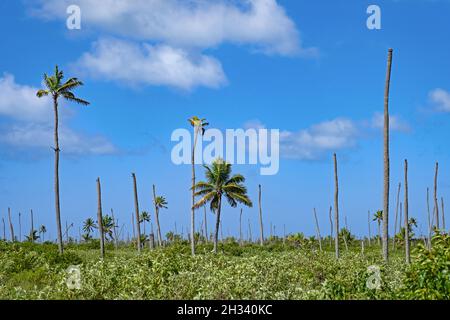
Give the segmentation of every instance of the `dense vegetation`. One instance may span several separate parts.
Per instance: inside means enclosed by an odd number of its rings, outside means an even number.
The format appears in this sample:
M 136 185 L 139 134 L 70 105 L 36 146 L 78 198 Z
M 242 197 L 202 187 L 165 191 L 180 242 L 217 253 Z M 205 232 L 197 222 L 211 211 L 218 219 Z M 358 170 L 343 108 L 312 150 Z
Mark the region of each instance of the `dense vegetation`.
M 292 236 L 284 240 L 274 238 L 268 241 L 264 247 L 248 243 L 241 246 L 231 238 L 219 244 L 219 255 L 211 254 L 212 244 L 198 244 L 196 257 L 191 255 L 189 241 L 175 241 L 162 248 L 153 250 L 145 249 L 139 255 L 132 244 L 123 244 L 116 250 L 111 243 L 107 244 L 106 257 L 102 260 L 99 256 L 99 243 L 95 240 L 82 244 L 68 244 L 63 255 L 59 255 L 56 244 L 8 243 L 0 241 L 0 299 L 450 299 L 450 236 L 438 235 L 433 238 L 433 246 L 430 251 L 419 242 L 413 245 L 411 266 L 405 263 L 403 248 L 399 246 L 393 252 L 389 264 L 384 264 L 379 246 L 366 247 L 363 253 L 359 241 L 351 241 L 348 251 L 344 250 L 340 259 L 335 259 L 333 249 L 326 244 L 320 253 L 316 242 Z M 78 265 L 81 271 L 80 289 L 69 288 L 67 267 Z M 379 266 L 381 282 L 378 287 L 367 286 L 368 282 L 373 282 L 376 274 L 370 266 Z

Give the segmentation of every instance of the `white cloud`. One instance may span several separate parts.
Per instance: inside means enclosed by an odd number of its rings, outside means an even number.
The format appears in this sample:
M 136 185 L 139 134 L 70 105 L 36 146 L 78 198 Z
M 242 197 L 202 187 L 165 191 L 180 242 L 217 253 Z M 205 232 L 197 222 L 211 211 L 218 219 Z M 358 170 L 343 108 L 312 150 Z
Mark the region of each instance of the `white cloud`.
M 299 35 L 294 22 L 288 17 L 283 7 L 278 4 L 276 0 L 138 0 L 131 1 L 118 0 L 37 0 L 33 11 L 35 15 L 50 19 L 67 19 L 66 8 L 73 3 L 80 6 L 82 14 L 82 28 L 96 28 L 113 34 L 132 38 L 137 40 L 161 42 L 180 47 L 212 48 L 224 43 L 242 44 L 253 46 L 256 50 L 269 54 L 291 55 L 301 53 L 311 53 L 315 49 L 303 49 L 300 43 Z
M 0 78 L 0 119 L 4 118 L 5 122 L 0 129 L 0 146 L 7 147 L 19 150 L 23 150 L 31 148 L 48 149 L 53 145 L 53 129 L 52 125 L 53 117 L 53 111 L 50 98 L 48 97 L 40 99 L 36 97 L 37 88 L 25 85 L 21 85 L 16 83 L 13 76 L 7 74 L 2 78 Z M 93 136 L 81 134 L 74 131 L 62 123 L 60 130 L 60 139 L 63 153 L 80 155 L 85 154 L 111 154 L 117 152 L 117 149 L 105 138 L 101 136 Z M 62 114 L 67 114 L 63 110 Z
M 405 132 L 409 132 L 411 129 L 409 124 L 398 116 L 394 115 L 390 115 L 389 118 L 389 124 L 390 130 L 395 131 Z M 378 112 L 376 113 L 375 113 L 371 121 L 371 125 L 373 128 L 380 129 L 384 128 L 384 115 Z
M 138 45 L 134 43 L 121 40 L 108 38 L 100 40 L 94 44 L 91 52 L 85 54 L 75 63 L 75 67 L 81 72 L 85 72 L 92 77 L 109 79 L 130 85 L 166 85 L 188 90 L 198 86 L 203 86 L 215 88 L 225 84 L 226 80 L 220 62 L 213 58 L 203 55 L 194 56 L 182 49 L 176 49 L 166 45 L 158 45 L 152 46 L 148 44 Z
M 443 112 L 450 112 L 450 93 L 442 89 L 438 88 L 433 90 L 429 93 L 429 99 L 436 111 Z

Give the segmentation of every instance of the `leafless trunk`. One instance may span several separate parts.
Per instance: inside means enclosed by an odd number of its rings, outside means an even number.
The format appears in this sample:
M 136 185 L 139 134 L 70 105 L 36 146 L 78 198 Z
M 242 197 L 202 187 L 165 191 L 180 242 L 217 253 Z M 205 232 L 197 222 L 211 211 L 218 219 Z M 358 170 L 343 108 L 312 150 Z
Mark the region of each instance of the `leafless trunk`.
M 389 259 L 388 236 L 388 232 L 389 206 L 389 189 L 390 169 L 389 146 L 389 100 L 390 82 L 391 74 L 392 58 L 393 50 L 389 49 L 388 57 L 387 70 L 385 91 L 384 106 L 384 186 L 383 213 L 383 237 L 382 242 L 383 250 L 383 258 L 386 263 Z
M 115 245 L 115 250 L 119 249 L 118 248 L 118 240 L 117 228 L 119 224 L 118 225 L 118 219 L 116 224 L 116 222 L 113 209 L 111 207 L 111 214 L 113 222 L 114 241 Z
M 249 241 L 251 244 L 253 239 L 252 237 L 252 233 L 250 219 L 248 219 L 249 236 Z
M 7 241 L 6 236 L 6 228 L 4 219 L 2 216 L 3 231 L 3 240 L 6 241 Z
M 241 246 L 243 245 L 242 232 L 242 216 L 243 210 L 242 207 L 240 211 L 239 228 L 239 241 Z
M 206 206 L 204 206 L 204 220 L 205 236 L 205 240 L 207 244 L 209 240 L 208 228 L 207 230 L 208 225 L 207 220 L 207 215 Z
M 191 247 L 191 253 L 194 257 L 195 253 L 195 210 L 194 206 L 195 202 L 195 180 L 196 182 L 195 173 L 195 152 L 198 136 L 199 131 L 199 127 L 195 125 L 194 130 L 194 142 L 192 150 L 191 158 L 192 170 L 192 198 L 191 205 L 192 203 L 191 210 L 191 231 L 190 235 Z
M 364 250 L 365 252 L 364 248 L 365 250 L 364 246 L 364 242 L 362 239 L 361 244 L 361 255 L 364 255 Z
M 441 209 L 442 207 L 441 211 L 442 221 L 442 226 L 443 230 L 446 230 L 445 219 L 444 203 L 444 200 L 442 196 L 441 198 Z
M 394 235 L 392 239 L 393 241 L 393 250 L 395 250 L 395 236 L 397 232 L 397 222 L 399 207 L 399 200 L 401 185 L 401 183 L 399 183 L 398 188 L 396 203 L 395 221 L 394 226 Z M 400 224 L 401 226 L 401 221 Z
M 31 227 L 30 238 L 32 243 L 34 243 L 34 223 L 33 214 L 33 210 L 31 210 Z
M 332 247 L 333 233 L 333 229 L 332 212 L 332 206 L 330 206 L 329 213 L 330 230 L 330 248 Z
M 339 257 L 339 219 L 338 198 L 339 191 L 338 176 L 337 157 L 335 152 L 334 154 L 334 166 L 335 186 L 334 204 L 335 210 L 334 220 L 335 238 L 335 255 L 338 260 Z
M 431 241 L 432 227 L 433 224 L 431 220 L 430 208 L 429 201 L 429 188 L 427 188 L 427 209 L 428 227 L 428 249 L 431 249 L 432 245 Z
M 137 233 L 137 245 L 138 251 L 140 254 L 141 250 L 141 234 L 140 229 L 139 214 L 139 210 L 138 193 L 137 186 L 136 177 L 135 173 L 132 173 L 133 183 L 134 192 L 135 212 L 135 221 Z
M 161 248 L 162 246 L 162 241 L 161 230 L 159 220 L 159 208 L 157 207 L 156 200 L 156 189 L 154 184 L 153 187 L 153 194 L 155 209 L 155 217 L 157 226 L 158 238 L 158 244 Z
M 370 247 L 371 245 L 371 228 L 370 221 L 371 223 L 370 218 L 370 211 L 368 211 L 368 243 Z
M 135 227 L 135 217 L 134 215 L 136 214 L 132 213 L 131 215 L 132 229 L 133 238 L 137 237 L 136 236 Z
M 100 178 L 97 178 L 97 186 L 98 206 L 98 210 L 97 214 L 98 224 L 99 233 L 100 241 L 100 248 L 101 258 L 103 259 L 105 254 L 104 237 L 103 221 L 102 212 L 101 188 Z
M 213 250 L 215 254 L 217 254 L 218 248 L 218 237 L 219 229 L 221 222 L 221 197 L 219 197 L 218 201 L 218 205 L 216 215 L 217 213 L 216 220 L 215 230 L 214 239 L 214 246 Z
M 409 161 L 405 160 L 405 169 L 404 167 L 405 175 L 405 189 L 404 194 L 405 192 L 404 207 L 404 213 L 405 219 L 404 217 L 405 238 L 405 247 L 406 263 L 410 265 L 410 244 L 409 239 L 408 210 L 408 162 Z
M 286 227 L 284 223 L 283 225 L 283 245 L 285 245 L 286 239 Z
M 440 226 L 439 221 L 439 209 L 437 193 L 437 189 L 438 173 L 438 162 L 436 162 L 435 172 L 434 183 L 434 207 L 435 221 L 437 229 L 439 229 Z
M 60 151 L 59 144 L 59 137 L 58 133 L 59 127 L 58 104 L 58 98 L 55 94 L 53 97 L 54 107 L 54 141 L 55 145 L 54 149 L 55 153 L 55 163 L 54 167 L 55 171 L 54 175 L 55 175 L 54 179 L 55 199 L 56 220 L 57 228 L 57 232 L 59 253 L 63 255 L 63 242 L 61 222 L 60 205 L 59 179 L 59 155 Z
M 154 232 L 153 223 L 151 223 L 150 230 L 149 241 L 149 245 L 150 249 L 154 249 L 155 247 L 155 239 Z
M 317 216 L 315 207 L 314 210 L 314 214 L 316 229 L 316 233 L 318 238 L 319 246 L 320 251 L 322 251 L 322 246 L 320 230 Z
M 259 185 L 259 212 L 260 230 L 260 245 L 262 246 L 264 245 L 264 241 L 263 224 L 262 212 L 261 199 L 262 195 L 261 194 L 261 185 Z
M 12 222 L 11 215 L 11 211 L 9 207 L 8 209 L 8 216 L 10 228 L 10 234 L 12 243 L 13 242 L 15 242 L 14 228 Z
M 23 241 L 22 240 L 22 230 L 21 217 L 21 213 L 20 211 L 18 215 L 19 219 L 19 242 Z

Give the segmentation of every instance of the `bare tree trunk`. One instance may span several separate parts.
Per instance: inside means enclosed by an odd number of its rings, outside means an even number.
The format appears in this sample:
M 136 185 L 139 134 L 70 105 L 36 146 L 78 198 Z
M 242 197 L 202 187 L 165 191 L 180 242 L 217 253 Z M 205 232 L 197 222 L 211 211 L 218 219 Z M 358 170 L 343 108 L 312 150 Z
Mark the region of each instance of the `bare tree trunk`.
M 223 225 L 221 220 L 220 222 L 220 228 L 221 240 L 222 244 L 224 242 L 223 231 Z
M 115 246 L 115 250 L 119 249 L 118 248 L 118 240 L 117 228 L 119 224 L 118 225 L 118 219 L 116 224 L 116 222 L 113 209 L 111 207 L 111 213 L 113 222 L 114 240 Z
M 243 245 L 242 232 L 242 216 L 243 210 L 242 207 L 240 211 L 239 228 L 239 242 L 241 246 Z
M 32 243 L 34 243 L 34 222 L 33 215 L 33 211 L 31 208 L 31 227 L 30 238 Z
M 150 249 L 155 249 L 155 239 L 154 232 L 153 223 L 151 223 L 150 230 L 149 241 L 149 245 Z
M 444 200 L 442 196 L 441 198 L 441 209 L 442 207 L 441 211 L 442 221 L 442 226 L 443 230 L 446 230 L 445 219 L 444 203 Z
M 330 230 L 330 248 L 332 248 L 333 233 L 333 229 L 332 212 L 332 206 L 330 206 L 329 213 Z
M 264 244 L 264 239 L 263 222 L 262 214 L 261 197 L 262 197 L 261 192 L 261 185 L 259 185 L 259 211 L 260 229 L 260 245 L 263 246 Z
M 364 247 L 364 242 L 362 239 L 361 244 L 361 254 L 363 257 L 364 254 L 365 249 L 364 251 L 365 248 Z
M 428 249 L 431 249 L 432 245 L 431 241 L 432 227 L 433 224 L 431 220 L 430 208 L 429 201 L 429 188 L 427 188 L 427 209 L 428 227 Z
M 401 186 L 401 182 L 400 184 L 399 182 L 397 195 L 396 208 L 395 216 L 394 231 L 394 235 L 392 239 L 393 241 L 393 250 L 395 250 L 395 236 L 397 232 L 397 222 L 399 206 L 399 199 Z M 401 226 L 401 221 L 400 224 Z
M 334 153 L 334 166 L 335 186 L 334 204 L 335 210 L 335 214 L 334 218 L 335 222 L 334 221 L 335 237 L 335 255 L 338 260 L 339 256 L 339 217 L 338 200 L 339 188 L 338 181 L 338 177 L 337 158 L 336 153 Z
M 139 213 L 139 208 L 138 195 L 137 186 L 136 177 L 135 173 L 132 173 L 133 183 L 134 192 L 135 212 L 135 221 L 137 233 L 137 245 L 138 251 L 140 254 L 141 250 L 141 234 L 140 230 Z
M 368 238 L 369 236 L 368 241 L 369 246 L 371 246 L 371 233 L 370 218 L 370 211 L 368 211 L 368 233 L 369 231 Z
M 7 241 L 6 236 L 6 228 L 4 219 L 2 216 L 3 231 L 3 240 L 6 241 Z
M 408 209 L 408 162 L 409 161 L 405 160 L 405 169 L 404 167 L 405 175 L 405 189 L 404 194 L 405 192 L 404 207 L 404 212 L 405 220 L 404 218 L 405 236 L 405 259 L 407 264 L 410 264 L 411 260 L 410 259 L 410 247 L 409 236 Z
M 157 227 L 158 237 L 158 243 L 161 248 L 162 246 L 162 241 L 161 230 L 159 220 L 159 208 L 157 207 L 156 200 L 156 188 L 154 184 L 153 187 L 153 194 L 155 209 L 155 215 Z
M 389 259 L 388 236 L 389 237 L 388 233 L 389 205 L 389 189 L 390 169 L 389 146 L 389 100 L 390 82 L 391 74 L 392 58 L 393 50 L 389 48 L 387 68 L 386 82 L 384 104 L 384 186 L 383 213 L 383 235 L 382 244 L 383 258 L 386 263 Z
M 101 189 L 100 178 L 97 178 L 97 186 L 98 206 L 97 218 L 98 220 L 98 225 L 100 240 L 100 248 L 101 258 L 103 259 L 105 254 L 104 237 L 103 221 L 102 210 Z
M 9 207 L 8 209 L 8 216 L 10 228 L 11 242 L 15 242 L 14 228 L 12 222 L 11 215 L 11 211 Z
M 248 219 L 249 235 L 249 241 L 251 244 L 253 240 L 252 236 L 252 233 L 250 219 Z
M 56 221 L 57 227 L 57 232 L 59 253 L 63 255 L 63 243 L 61 222 L 60 205 L 59 179 L 59 153 L 60 153 L 58 132 L 59 128 L 58 103 L 57 95 L 53 96 L 54 108 L 54 141 L 55 145 L 54 149 L 55 153 L 55 176 L 54 180 L 55 198 Z
M 283 225 L 283 245 L 285 245 L 286 239 L 286 227 L 284 223 Z
M 434 207 L 435 221 L 437 229 L 439 229 L 440 226 L 439 221 L 439 209 L 437 193 L 437 189 L 438 173 L 438 162 L 436 162 L 435 172 L 434 183 Z
M 215 230 L 214 241 L 214 246 L 213 250 L 215 254 L 217 254 L 218 248 L 218 236 L 221 219 L 220 214 L 221 216 L 221 199 L 219 196 L 218 202 L 217 213 Z
M 207 244 L 209 241 L 208 226 L 207 219 L 207 215 L 206 206 L 204 206 L 204 223 L 205 227 L 204 225 L 205 231 L 205 240 Z
M 319 243 L 319 248 L 321 252 L 322 250 L 322 246 L 320 230 L 317 216 L 315 207 L 314 210 L 314 215 L 315 219 L 316 231 Z
M 19 242 L 23 241 L 22 240 L 22 230 L 21 217 L 21 213 L 20 211 L 18 215 L 19 219 Z
M 195 173 L 195 151 L 198 137 L 199 129 L 197 126 L 194 129 L 194 144 L 192 150 L 191 158 L 192 168 L 192 200 L 191 205 L 192 203 L 191 210 L 191 233 L 190 237 L 191 245 L 191 253 L 194 257 L 195 253 L 195 207 L 194 209 L 195 201 L 195 180 L 196 182 Z

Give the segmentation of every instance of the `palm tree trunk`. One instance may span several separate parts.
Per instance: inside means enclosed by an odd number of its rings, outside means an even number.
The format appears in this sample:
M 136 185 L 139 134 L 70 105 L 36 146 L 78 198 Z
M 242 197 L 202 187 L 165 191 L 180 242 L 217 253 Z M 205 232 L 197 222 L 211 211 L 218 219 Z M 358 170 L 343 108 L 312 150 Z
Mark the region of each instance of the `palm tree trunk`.
M 98 206 L 98 210 L 97 214 L 98 224 L 99 233 L 100 241 L 100 248 L 101 258 L 103 259 L 105 254 L 104 237 L 103 221 L 102 212 L 101 188 L 100 179 L 101 178 L 97 178 L 97 186 Z
M 381 243 L 380 243 L 381 241 L 381 228 L 380 224 L 381 224 L 380 220 L 377 221 L 378 225 L 378 244 L 380 247 Z
M 240 211 L 239 228 L 239 242 L 241 246 L 243 245 L 242 232 L 242 216 L 243 210 L 242 207 Z
M 263 224 L 262 212 L 261 199 L 261 185 L 259 185 L 259 213 L 260 231 L 260 245 L 262 246 L 264 245 L 264 241 Z
M 337 260 L 339 257 L 339 217 L 338 200 L 339 188 L 338 181 L 338 177 L 337 158 L 336 153 L 334 153 L 334 166 L 335 186 L 334 204 L 335 210 L 334 222 L 335 236 L 335 254 Z
M 118 219 L 116 224 L 116 222 L 113 209 L 111 207 L 111 214 L 113 222 L 114 240 L 115 246 L 115 250 L 119 249 L 118 248 L 118 236 L 117 232 L 118 222 Z
M 383 249 L 383 259 L 387 262 L 389 258 L 388 237 L 388 233 L 389 205 L 389 190 L 390 168 L 389 145 L 389 97 L 390 83 L 392 62 L 392 58 L 393 50 L 389 48 L 388 58 L 386 80 L 384 103 L 384 186 L 383 213 L 383 239 L 382 243 Z
M 392 239 L 393 241 L 393 250 L 395 250 L 395 236 L 397 232 L 397 222 L 399 206 L 399 200 L 401 185 L 401 183 L 399 183 L 398 188 L 397 196 L 395 217 L 394 228 L 394 234 Z M 400 223 L 401 225 L 401 220 Z
M 204 220 L 205 236 L 205 242 L 208 243 L 209 241 L 208 227 L 207 218 L 206 206 L 204 206 Z
M 132 230 L 133 238 L 137 237 L 136 236 L 135 227 L 135 220 L 134 213 L 131 214 Z
M 218 202 L 217 214 L 216 221 L 215 231 L 214 240 L 214 253 L 217 254 L 218 241 L 218 237 L 220 224 L 221 216 L 220 218 L 221 212 L 221 197 L 219 197 Z
M 2 216 L 3 231 L 3 240 L 6 241 L 6 228 L 4 219 Z
M 371 233 L 370 218 L 370 211 L 368 211 L 368 243 L 370 247 L 371 245 Z
M 429 188 L 427 188 L 427 211 L 428 229 L 428 247 L 430 250 L 432 245 L 431 240 L 432 226 L 430 210 L 429 199 Z
M 404 213 L 405 219 L 404 217 L 405 237 L 405 259 L 407 264 L 410 264 L 411 260 L 410 259 L 410 247 L 409 236 L 408 209 L 408 163 L 406 159 L 405 161 L 405 169 L 404 167 L 405 175 L 405 190 L 404 209 Z
M 438 172 L 438 162 L 436 162 L 435 172 L 434 183 L 434 210 L 436 225 L 436 226 L 438 230 L 440 226 L 439 219 L 439 210 L 437 194 L 437 190 Z
M 54 178 L 55 200 L 56 219 L 57 231 L 58 245 L 59 253 L 63 255 L 63 242 L 61 222 L 60 205 L 59 179 L 59 155 L 60 151 L 59 144 L 59 137 L 58 133 L 59 127 L 58 104 L 58 100 L 57 95 L 53 96 L 54 108 L 54 141 L 55 145 L 54 149 L 55 153 L 55 162 L 54 167 L 55 171 L 54 173 L 55 177 Z
M 135 221 L 137 233 L 137 247 L 139 254 L 141 251 L 141 236 L 139 218 L 139 209 L 138 194 L 137 187 L 136 176 L 133 172 L 132 174 L 133 182 L 134 193 L 135 211 Z
M 443 230 L 446 230 L 445 219 L 444 203 L 444 200 L 442 196 L 441 198 L 441 204 L 442 208 L 441 210 L 442 222 L 442 226 Z
M 22 240 L 22 230 L 21 217 L 21 213 L 20 211 L 18 215 L 19 217 L 19 242 L 23 241 Z
M 8 209 L 8 216 L 10 228 L 11 242 L 15 242 L 14 228 L 12 222 L 11 215 L 11 211 L 9 207 Z
M 197 125 L 194 129 L 194 142 L 192 150 L 191 158 L 192 170 L 192 192 L 191 213 L 191 232 L 190 236 L 191 248 L 191 253 L 194 257 L 195 253 L 195 209 L 194 207 L 195 201 L 195 151 L 198 137 L 198 133 L 199 131 Z
M 155 207 L 155 217 L 157 225 L 158 239 L 158 243 L 161 248 L 162 246 L 162 241 L 161 230 L 159 220 L 159 210 L 156 203 L 156 189 L 154 184 L 153 186 L 153 196 Z
M 320 251 L 322 251 L 322 246 L 320 230 L 318 222 L 317 213 L 316 215 L 316 210 L 314 207 L 314 213 L 316 229 L 317 236 L 318 238 Z
M 252 232 L 251 227 L 250 219 L 248 219 L 248 226 L 249 240 L 250 244 L 251 244 L 253 240 L 252 236 Z
M 34 243 L 34 227 L 33 214 L 33 210 L 31 210 L 31 230 L 30 234 L 31 238 L 31 242 Z
M 329 214 L 330 230 L 330 248 L 332 248 L 333 234 L 333 228 L 332 211 L 332 206 L 330 206 Z

